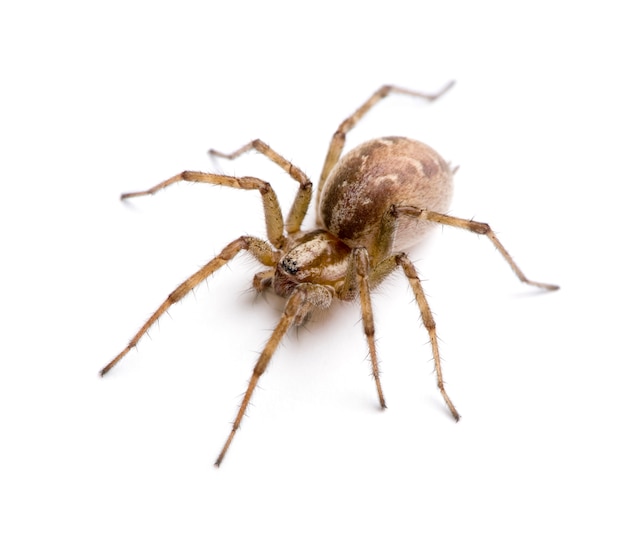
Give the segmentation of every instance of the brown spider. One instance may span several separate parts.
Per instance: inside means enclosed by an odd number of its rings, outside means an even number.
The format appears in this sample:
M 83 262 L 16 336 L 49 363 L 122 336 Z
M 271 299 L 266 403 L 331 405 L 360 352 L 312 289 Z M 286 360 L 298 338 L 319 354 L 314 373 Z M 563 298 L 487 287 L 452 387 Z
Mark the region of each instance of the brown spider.
M 243 235 L 227 245 L 220 254 L 177 287 L 160 306 L 119 354 L 100 371 L 102 377 L 123 358 L 165 311 L 244 249 L 268 269 L 254 275 L 253 285 L 257 292 L 272 288 L 275 293 L 287 299 L 284 310 L 256 364 L 230 433 L 215 463 L 219 467 L 240 425 L 258 382 L 268 365 L 280 341 L 291 326 L 303 324 L 314 309 L 327 309 L 335 299 L 350 301 L 359 298 L 364 330 L 380 405 L 386 407 L 380 380 L 374 333 L 374 323 L 370 292 L 398 267 L 402 269 L 411 286 L 429 336 L 433 354 L 438 387 L 454 419 L 458 421 L 460 416 L 445 390 L 434 320 L 415 268 L 405 251 L 418 242 L 434 223 L 448 225 L 487 236 L 523 283 L 554 291 L 558 286 L 528 280 L 487 224 L 445 215 L 451 201 L 453 170 L 432 148 L 423 143 L 402 137 L 385 137 L 365 142 L 341 157 L 346 135 L 373 106 L 391 93 L 405 94 L 434 101 L 451 88 L 452 81 L 436 94 L 426 94 L 392 86 L 383 86 L 339 126 L 332 139 L 321 175 L 317 198 L 317 230 L 301 232 L 301 225 L 312 198 L 312 183 L 302 171 L 258 139 L 229 154 L 210 150 L 213 155 L 233 159 L 252 149 L 261 153 L 284 170 L 299 183 L 299 189 L 285 222 L 275 193 L 270 184 L 258 178 L 185 171 L 147 190 L 122 194 L 121 199 L 152 194 L 179 181 L 200 182 L 261 192 L 268 240 Z

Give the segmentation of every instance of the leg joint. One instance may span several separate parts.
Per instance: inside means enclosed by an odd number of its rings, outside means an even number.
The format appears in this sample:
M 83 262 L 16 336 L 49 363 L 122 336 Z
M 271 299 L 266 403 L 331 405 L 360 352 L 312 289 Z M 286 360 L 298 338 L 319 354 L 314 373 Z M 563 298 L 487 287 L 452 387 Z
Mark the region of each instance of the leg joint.
M 491 231 L 491 227 L 486 223 L 470 221 L 469 223 L 469 227 L 471 231 L 476 233 L 479 234 L 486 235 L 490 233 Z

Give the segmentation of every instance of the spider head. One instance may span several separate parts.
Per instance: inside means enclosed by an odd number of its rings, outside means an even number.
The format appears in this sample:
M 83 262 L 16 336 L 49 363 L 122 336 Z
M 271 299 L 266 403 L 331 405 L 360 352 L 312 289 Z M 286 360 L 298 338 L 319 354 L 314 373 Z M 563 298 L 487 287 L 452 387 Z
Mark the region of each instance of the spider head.
M 311 283 L 330 286 L 336 290 L 343 282 L 347 271 L 350 252 L 350 248 L 335 236 L 325 230 L 316 230 L 302 236 L 282 257 L 276 266 L 273 281 L 274 290 L 281 296 L 288 297 L 297 285 L 303 283 Z

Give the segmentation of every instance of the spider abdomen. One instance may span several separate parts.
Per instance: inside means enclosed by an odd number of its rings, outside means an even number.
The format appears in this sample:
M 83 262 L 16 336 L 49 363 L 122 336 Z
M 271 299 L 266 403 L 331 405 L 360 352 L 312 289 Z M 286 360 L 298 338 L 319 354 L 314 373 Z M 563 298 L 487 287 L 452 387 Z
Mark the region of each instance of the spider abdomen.
M 426 144 L 403 137 L 384 137 L 363 143 L 346 154 L 331 171 L 322 191 L 319 203 L 318 215 L 325 228 L 345 242 L 349 247 L 364 247 L 370 252 L 377 240 L 383 216 L 391 206 L 410 206 L 437 212 L 447 212 L 452 194 L 452 172 L 447 162 L 434 150 Z M 432 224 L 417 220 L 409 216 L 400 216 L 392 250 L 402 251 L 416 244 Z

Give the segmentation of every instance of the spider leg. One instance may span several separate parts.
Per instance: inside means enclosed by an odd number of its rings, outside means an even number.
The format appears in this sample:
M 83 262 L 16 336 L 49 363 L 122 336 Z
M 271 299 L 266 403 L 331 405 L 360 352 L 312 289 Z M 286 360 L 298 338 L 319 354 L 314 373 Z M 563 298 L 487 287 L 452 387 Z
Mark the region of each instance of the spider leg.
M 191 171 L 185 171 L 158 184 L 147 190 L 121 194 L 122 199 L 154 194 L 159 191 L 177 182 L 184 181 L 212 184 L 246 190 L 257 190 L 261 193 L 263 204 L 268 238 L 272 245 L 278 248 L 282 247 L 285 240 L 283 233 L 284 224 L 279 202 L 273 189 L 269 183 L 255 177 L 236 177 L 224 175 Z
M 373 268 L 368 275 L 369 286 L 374 288 L 380 283 L 399 266 L 402 267 L 412 289 L 420 310 L 423 323 L 428 332 L 434 359 L 438 387 L 453 417 L 458 421 L 460 417 L 445 389 L 442 372 L 435 322 L 420 281 L 414 266 L 404 253 L 390 255 L 397 228 L 398 207 L 392 206 L 384 215 L 381 221 L 381 226 L 376 244 L 376 249 L 372 250 L 371 259 Z M 365 327 L 365 319 L 366 305 L 362 300 Z M 373 349 L 373 320 L 372 323 L 372 343 L 369 350 Z
M 487 236 L 509 265 L 520 281 L 529 285 L 549 290 L 558 290 L 560 286 L 529 280 L 525 275 L 499 240 L 488 224 L 450 216 L 443 214 L 409 206 L 400 206 L 395 208 L 395 212 L 402 213 L 414 216 L 419 219 L 424 219 L 430 221 L 463 229 L 468 231 Z
M 440 97 L 450 89 L 453 85 L 455 81 L 451 81 L 435 94 L 429 94 L 390 85 L 385 85 L 381 87 L 362 105 L 350 116 L 341 123 L 333 136 L 327 153 L 318 188 L 318 201 L 324 185 L 327 178 L 339 159 L 344 147 L 346 135 L 362 118 L 370 109 L 380 101 L 391 93 L 408 95 L 425 99 L 429 101 L 434 101 Z
M 225 153 L 212 149 L 209 150 L 209 154 L 223 158 L 232 160 L 253 149 L 265 156 L 280 167 L 295 180 L 299 182 L 300 187 L 291 208 L 286 221 L 286 231 L 290 234 L 300 231 L 301 225 L 309 206 L 312 194 L 312 183 L 302 170 L 276 152 L 264 142 L 258 138 L 231 153 Z
M 219 467 L 225 456 L 242 421 L 254 391 L 260 378 L 265 371 L 280 342 L 287 331 L 293 324 L 297 324 L 303 320 L 313 307 L 327 308 L 332 300 L 332 294 L 325 286 L 305 283 L 297 286 L 289 298 L 279 321 L 255 364 L 251 378 L 241 403 L 230 433 L 214 465 Z
M 275 264 L 274 252 L 268 244 L 263 240 L 247 236 L 242 236 L 225 247 L 219 255 L 210 261 L 176 288 L 158 308 L 119 354 L 99 372 L 102 377 L 115 366 L 138 342 L 149 329 L 172 305 L 180 300 L 185 296 L 195 287 L 236 256 L 242 250 L 246 250 L 264 265 L 270 266 Z
M 386 404 L 380 379 L 380 372 L 378 359 L 375 342 L 375 329 L 371 299 L 370 286 L 370 273 L 369 269 L 370 261 L 366 248 L 357 248 L 353 249 L 347 273 L 347 278 L 341 296 L 345 299 L 351 299 L 355 294 L 357 288 L 361 307 L 363 329 L 367 342 L 372 369 L 372 373 L 375 382 L 381 408 L 385 410 Z
M 423 323 L 428 332 L 432 348 L 438 387 L 452 415 L 457 422 L 461 417 L 446 392 L 442 373 L 441 362 L 436 331 L 435 321 L 429 306 L 421 283 L 414 266 L 411 262 L 406 254 L 402 253 L 393 257 L 397 265 L 402 267 L 412 289 L 420 310 Z

